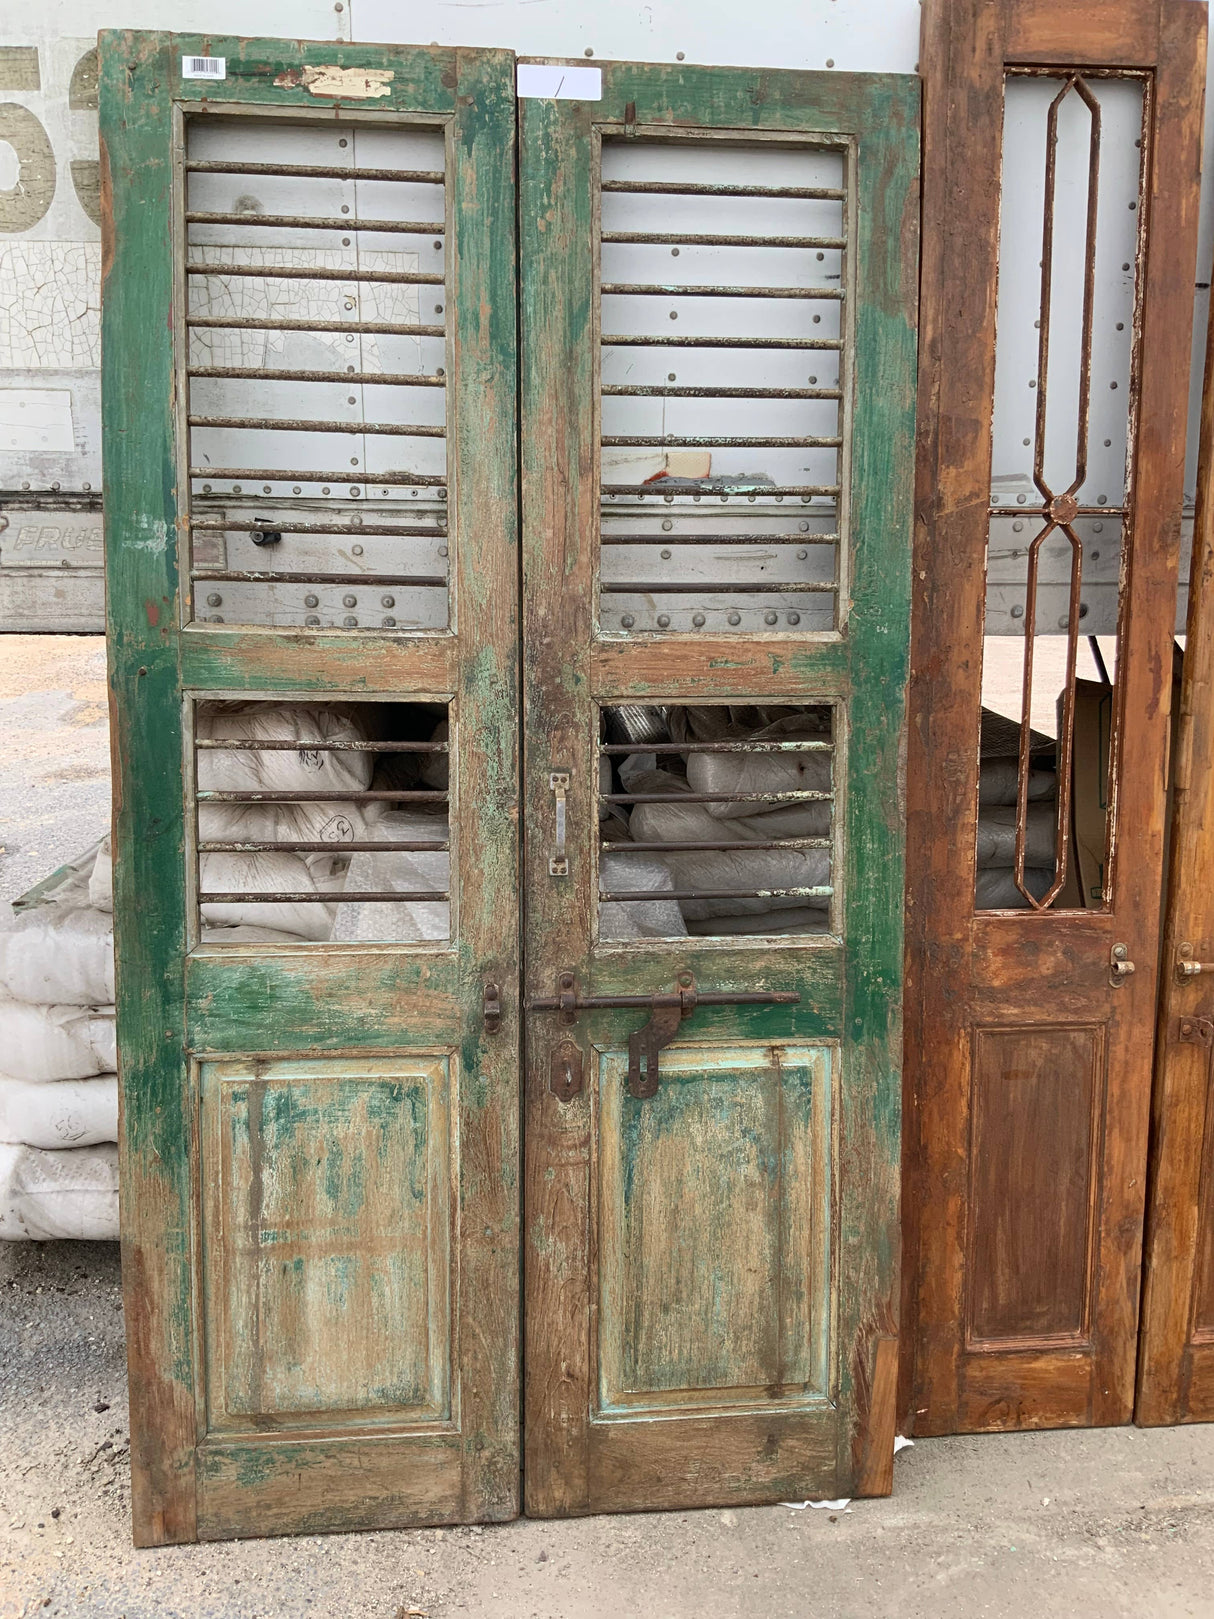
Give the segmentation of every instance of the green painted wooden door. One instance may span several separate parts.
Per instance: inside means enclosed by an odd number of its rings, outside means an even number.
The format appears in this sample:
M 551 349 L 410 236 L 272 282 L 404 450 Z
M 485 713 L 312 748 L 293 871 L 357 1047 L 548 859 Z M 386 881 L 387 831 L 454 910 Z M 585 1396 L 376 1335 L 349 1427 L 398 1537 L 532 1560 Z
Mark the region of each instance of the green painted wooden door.
M 526 1200 L 527 1501 L 538 1514 L 888 1489 L 895 1333 L 902 831 L 899 767 L 906 665 L 915 239 L 916 98 L 913 80 L 620 66 L 521 75 L 523 275 L 515 271 L 515 66 L 507 54 L 113 34 L 102 36 L 107 564 L 115 742 L 118 995 L 124 1095 L 122 1166 L 136 1536 L 142 1541 L 508 1516 L 518 1509 L 518 1212 Z M 516 553 L 515 338 L 520 292 L 524 346 L 522 621 Z M 525 1163 L 518 1139 L 521 1007 L 530 1001 Z M 516 864 L 521 798 L 529 864 Z
M 130 1369 L 134 1526 L 139 1542 L 507 1517 L 517 1512 L 518 1020 L 514 91 L 512 58 L 492 52 L 105 33 L 101 45 L 108 626 L 114 730 L 118 1014 L 122 1061 L 122 1223 Z
M 875 1493 L 891 1488 L 897 1315 L 903 833 L 900 769 L 908 633 L 917 240 L 917 82 L 911 78 L 608 64 L 560 68 L 520 108 L 526 1019 L 526 1510 L 540 1515 Z M 636 1039 L 647 1009 L 606 1003 L 663 994 L 657 1040 Z

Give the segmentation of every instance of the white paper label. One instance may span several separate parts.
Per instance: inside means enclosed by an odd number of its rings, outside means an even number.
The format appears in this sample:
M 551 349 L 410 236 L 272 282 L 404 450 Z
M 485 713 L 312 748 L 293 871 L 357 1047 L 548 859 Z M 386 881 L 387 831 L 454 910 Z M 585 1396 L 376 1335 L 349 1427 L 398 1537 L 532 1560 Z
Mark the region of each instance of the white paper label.
M 201 79 L 222 80 L 226 79 L 226 58 L 198 56 L 183 56 L 181 72 L 183 79 Z
M 67 390 L 32 390 L 0 389 L 0 453 L 72 453 L 75 449 L 71 393 Z
M 569 99 L 581 101 L 597 101 L 602 99 L 602 76 L 600 67 L 519 63 L 517 69 L 517 96 L 522 98 Z

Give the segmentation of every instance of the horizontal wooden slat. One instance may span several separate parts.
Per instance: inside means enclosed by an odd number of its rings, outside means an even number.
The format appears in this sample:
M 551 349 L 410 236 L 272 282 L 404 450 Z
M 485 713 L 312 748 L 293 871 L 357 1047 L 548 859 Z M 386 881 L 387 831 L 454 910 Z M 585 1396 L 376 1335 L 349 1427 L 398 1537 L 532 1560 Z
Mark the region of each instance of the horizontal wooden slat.
M 181 678 L 184 689 L 199 690 L 334 692 L 398 694 L 402 697 L 450 694 L 458 683 L 458 648 L 453 636 L 386 636 L 360 631 L 344 635 L 301 632 L 243 631 L 221 634 L 208 630 L 189 629 L 181 639 Z
M 686 703 L 710 696 L 762 697 L 766 702 L 845 695 L 850 661 L 847 645 L 840 640 L 784 637 L 755 639 L 740 635 L 715 637 L 683 636 L 625 642 L 599 640 L 591 649 L 591 692 L 600 703 L 654 696 Z
M 1090 65 L 1098 67 L 1153 67 L 1158 55 L 1159 29 L 1159 0 L 1118 0 L 1118 4 L 1095 6 L 1084 0 L 1011 0 L 1007 7 L 1005 58 L 1008 63 Z
M 274 955 L 266 944 L 202 947 L 187 958 L 188 1048 L 197 1053 L 243 1053 L 448 1048 L 467 1015 L 454 951 L 423 955 L 417 948 L 353 944 L 289 946 Z
M 650 1510 L 767 1502 L 778 1498 L 803 1499 L 806 1489 L 825 1490 L 824 1479 L 834 1476 L 837 1416 L 832 1406 L 819 1413 L 804 1410 L 785 1416 L 767 1413 L 737 1415 L 707 1414 L 700 1419 L 648 1422 L 595 1422 L 590 1428 L 590 1469 L 592 1497 L 597 1511 L 633 1510 L 641 1500 Z M 836 1478 L 829 1495 L 850 1494 L 850 1481 Z
M 1092 1422 L 1092 1391 L 1097 1374 L 1090 1346 L 1044 1351 L 963 1356 L 960 1366 L 959 1409 L 957 1417 L 940 1431 L 980 1432 L 1018 1429 L 1087 1426 Z M 929 1413 L 927 1421 L 917 1419 L 917 1430 L 926 1434 L 935 1431 Z M 1128 1422 L 1130 1415 L 1128 1405 L 1118 1420 Z
M 458 1521 L 461 1481 L 461 1442 L 458 1436 L 413 1434 L 351 1439 L 348 1435 L 329 1439 L 204 1443 L 198 1453 L 198 1539 L 205 1540 L 357 1529 L 387 1528 Z

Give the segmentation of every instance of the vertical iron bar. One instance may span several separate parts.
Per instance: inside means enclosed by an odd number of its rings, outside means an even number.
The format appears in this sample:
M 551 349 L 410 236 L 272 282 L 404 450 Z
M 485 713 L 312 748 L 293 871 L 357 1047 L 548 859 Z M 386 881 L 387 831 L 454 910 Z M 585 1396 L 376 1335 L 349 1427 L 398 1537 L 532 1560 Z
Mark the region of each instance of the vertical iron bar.
M 1099 104 L 1080 78 L 1072 81 L 1080 98 L 1089 109 L 1091 124 L 1089 159 L 1084 283 L 1075 477 L 1067 493 L 1076 494 L 1086 479 L 1090 405 L 1097 218 L 1101 132 L 1101 120 Z

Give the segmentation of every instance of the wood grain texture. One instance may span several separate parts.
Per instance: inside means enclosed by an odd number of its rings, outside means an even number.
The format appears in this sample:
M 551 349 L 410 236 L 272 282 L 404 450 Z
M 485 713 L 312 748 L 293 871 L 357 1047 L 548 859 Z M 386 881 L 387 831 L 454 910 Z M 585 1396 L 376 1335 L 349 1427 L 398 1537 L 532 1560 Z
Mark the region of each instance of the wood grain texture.
M 1089 1337 L 1100 1122 L 1104 1111 L 1103 1082 L 1105 1067 L 1102 1028 L 976 1029 L 971 1100 L 970 1209 L 965 1328 L 967 1350 L 1046 1347 L 1050 1340 L 1085 1340 Z
M 1115 4 L 1094 6 L 1083 0 L 1006 0 L 1007 24 L 1005 59 L 1011 63 L 1140 67 L 1154 65 L 1160 56 L 1160 0 L 1116 0 Z
M 103 395 L 107 421 L 103 458 L 106 505 L 107 628 L 114 791 L 113 823 L 117 1018 L 122 1092 L 120 1170 L 124 1289 L 131 1396 L 132 1519 L 137 1545 L 193 1540 L 196 1530 L 193 1454 L 196 1435 L 192 1271 L 194 1131 L 183 1041 L 184 819 L 179 773 L 182 739 L 175 625 L 179 621 L 172 397 L 172 264 L 165 249 L 170 181 L 167 90 L 171 68 L 167 40 L 102 35 L 100 92 L 104 160 Z M 165 319 L 148 321 L 150 307 L 162 309 Z M 132 769 L 134 760 L 157 761 L 151 768 Z M 159 896 L 154 909 L 143 902 L 150 892 Z
M 563 970 L 587 993 L 655 993 L 688 967 L 703 988 L 803 988 L 801 1006 L 698 1011 L 685 1032 L 704 1066 L 705 1092 L 682 1110 L 689 1139 L 629 1143 L 619 1096 L 557 1100 L 548 1087 L 550 1043 L 571 1033 L 546 1014 L 532 1016 L 526 1114 L 526 1510 L 541 1515 L 855 1492 L 868 1405 L 857 1397 L 857 1367 L 869 1368 L 875 1342 L 896 1330 L 902 849 L 901 744 L 908 602 L 909 471 L 913 408 L 913 309 L 917 254 L 917 85 L 891 76 L 801 74 L 605 63 L 601 102 L 522 102 L 520 204 L 522 269 L 525 765 L 528 994 L 551 995 Z M 848 479 L 851 532 L 847 634 L 753 641 L 696 636 L 596 639 L 594 616 L 598 510 L 596 142 L 635 126 L 638 132 L 735 140 L 748 130 L 847 140 L 855 273 Z M 689 702 L 706 698 L 834 703 L 844 784 L 842 945 L 713 947 L 700 940 L 595 947 L 592 890 L 597 705 L 618 701 Z M 744 1209 L 763 1255 L 779 1235 L 715 1165 L 712 1084 L 739 1039 L 779 1048 L 838 1042 L 838 1103 L 831 1132 L 837 1277 L 830 1373 L 837 1409 L 737 1414 L 730 1402 L 754 1398 L 750 1379 L 771 1367 L 771 1341 L 759 1342 L 760 1304 L 744 1274 L 745 1239 L 713 1259 L 689 1232 L 679 1251 L 679 1202 L 703 1208 L 706 1227 Z M 547 875 L 554 812 L 546 778 L 553 768 L 569 769 L 570 879 Z M 594 1013 L 573 1031 L 583 1050 L 617 1051 L 643 1015 Z M 735 1362 L 706 1339 L 716 1285 L 743 1321 Z M 646 1236 L 601 1200 L 617 1196 L 626 1162 L 641 1162 L 654 1184 L 632 1188 Z M 812 1223 L 804 1222 L 773 1274 L 813 1276 Z M 656 1293 L 671 1290 L 687 1305 L 681 1319 L 652 1320 Z M 635 1395 L 672 1404 L 660 1420 L 616 1408 Z M 649 1240 L 654 1222 L 670 1226 L 670 1250 Z M 763 1323 L 770 1334 L 781 1310 L 769 1300 Z
M 668 1411 L 718 1404 L 755 1404 L 777 1414 L 783 1401 L 825 1400 L 830 1394 L 830 1240 L 834 1174 L 831 1121 L 837 1054 L 828 1048 L 678 1045 L 664 1057 L 658 1095 L 640 1102 L 626 1093 L 627 1052 L 600 1053 L 595 1118 L 598 1410 Z M 671 1207 L 671 1188 L 679 1188 L 678 1209 Z
M 506 53 L 109 33 L 102 38 L 102 117 L 110 163 L 105 329 L 106 489 L 116 804 L 117 938 L 123 1093 L 123 1189 L 136 1539 L 146 1543 L 246 1533 L 511 1517 L 518 1505 L 518 974 L 516 382 L 513 59 Z M 181 210 L 173 118 L 236 104 L 312 119 L 334 115 L 302 86 L 302 66 L 389 67 L 391 91 L 365 115 L 390 123 L 417 117 L 447 130 L 449 521 L 455 634 L 441 637 L 181 631 L 177 547 L 187 498 L 171 243 Z M 299 948 L 186 954 L 182 702 L 198 692 L 439 698 L 451 704 L 453 814 L 469 803 L 452 860 L 456 937 L 447 951 Z M 212 1108 L 208 1151 L 195 1133 L 196 1086 L 186 1053 L 295 1056 L 317 1050 L 362 1062 L 364 1079 L 256 1086 L 227 1114 L 228 1148 L 220 1150 Z M 423 1137 L 427 1210 L 425 1326 L 409 1325 L 391 1364 L 389 1327 L 375 1313 L 391 1293 L 397 1318 L 423 1285 L 408 1199 L 391 1206 L 390 1167 L 410 1176 Z M 210 1418 L 295 1423 L 303 1413 L 325 1436 L 283 1448 L 264 1435 L 216 1445 Z M 368 1441 L 364 1403 L 375 1388 L 418 1415 L 422 1379 L 429 1414 L 416 1433 Z M 368 1079 L 386 1046 L 397 1065 L 440 1054 L 416 1136 L 417 1088 Z M 223 83 L 180 80 L 180 55 L 216 53 L 228 61 Z M 265 1331 L 244 1342 L 222 1319 L 260 1289 Z M 229 1201 L 201 1217 L 199 1188 L 226 1149 Z M 502 987 L 501 1030 L 485 1034 L 481 1000 L 487 981 Z M 344 1286 L 366 1318 L 347 1347 L 339 1300 Z M 303 1184 L 307 1152 L 335 1166 L 333 1186 Z M 266 1272 L 267 1252 L 290 1247 L 290 1273 Z M 439 1441 L 424 1432 L 442 1410 L 453 1429 Z M 345 1227 L 324 1199 L 348 1202 Z M 202 1246 L 216 1259 L 204 1288 Z
M 208 1432 L 264 1433 L 278 1427 L 332 1426 L 337 1421 L 443 1422 L 451 1420 L 451 1106 L 460 1090 L 448 1056 L 360 1057 L 314 1061 L 205 1063 L 201 1068 L 204 1290 Z
M 865 1404 L 867 1418 L 859 1437 L 858 1495 L 865 1497 L 890 1496 L 893 1491 L 893 1470 L 897 1412 L 898 1338 L 891 1335 L 873 1340 L 872 1365 L 866 1383 Z
M 290 694 L 340 690 L 355 693 L 418 693 L 441 699 L 450 695 L 458 685 L 460 661 L 459 641 L 453 635 L 390 640 L 368 632 L 364 640 L 354 635 L 316 634 L 306 631 L 288 634 L 234 628 L 225 634 L 191 625 L 182 635 L 180 652 L 183 686 L 200 691 L 251 690 Z
M 927 0 L 920 60 L 925 78 L 924 248 L 916 508 L 916 613 L 913 627 L 908 770 L 907 994 L 904 1302 L 907 1325 L 899 1404 L 918 1432 L 1128 1420 L 1133 1384 L 1163 826 L 1171 635 L 1178 548 L 1205 21 L 1202 7 L 1183 0 L 1132 0 L 1100 8 L 1022 0 Z M 1004 63 L 1132 66 L 1152 75 L 1151 127 L 1144 178 L 1148 231 L 1140 275 L 1139 408 L 1132 436 L 1135 491 L 1126 536 L 1128 564 L 1122 616 L 1111 901 L 1104 913 L 1002 916 L 973 913 L 983 606 L 993 387 Z M 974 1176 L 989 1172 L 973 1163 L 970 1079 L 975 1025 L 1031 1029 L 1060 1020 L 1103 1027 L 1107 1055 L 1095 1190 L 1097 1245 L 1086 1387 L 1055 1400 L 1048 1373 L 1055 1352 L 968 1355 L 965 1336 Z M 1113 942 L 1127 942 L 1138 970 L 1128 986 L 1110 991 L 1106 969 Z M 1003 1377 L 999 1398 L 971 1397 L 971 1384 Z M 1010 1297 L 998 1317 L 1005 1331 L 1014 1327 Z
M 1162 955 L 1164 977 L 1160 996 L 1153 1115 L 1151 1178 L 1136 1421 L 1148 1425 L 1214 1420 L 1214 1344 L 1208 1340 L 1214 1309 L 1214 1071 L 1210 1049 L 1180 1040 L 1182 1018 L 1214 1018 L 1214 979 L 1204 976 L 1180 982 L 1175 971 L 1180 944 L 1187 944 L 1194 960 L 1214 960 L 1214 687 L 1214 321 L 1208 327 L 1187 630 L 1174 767 L 1170 869 Z
M 265 1438 L 256 1443 L 211 1439 L 202 1443 L 198 1455 L 199 1538 L 209 1540 L 405 1527 L 461 1521 L 463 1449 L 459 1436 L 412 1432 L 401 1434 L 342 1436 L 315 1439 Z

